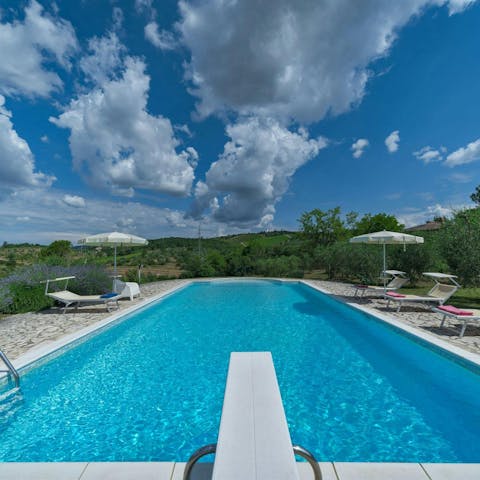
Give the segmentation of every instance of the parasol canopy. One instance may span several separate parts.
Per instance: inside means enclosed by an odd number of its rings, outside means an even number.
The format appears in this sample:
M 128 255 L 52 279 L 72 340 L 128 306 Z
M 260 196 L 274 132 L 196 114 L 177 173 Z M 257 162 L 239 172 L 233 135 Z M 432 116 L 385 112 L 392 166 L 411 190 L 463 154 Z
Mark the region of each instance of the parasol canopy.
M 114 246 L 114 277 L 117 273 L 117 265 L 116 258 L 118 246 L 127 245 L 131 246 L 142 245 L 147 245 L 148 241 L 141 237 L 129 234 L 117 232 L 109 232 L 88 236 L 79 240 L 78 239 L 78 244 L 90 246 Z
M 356 236 L 350 239 L 350 243 L 357 243 L 370 244 L 383 245 L 383 272 L 386 272 L 386 245 L 389 244 L 399 245 L 416 244 L 423 244 L 425 238 L 399 232 L 394 232 L 383 230 L 385 231 L 374 232 Z M 385 284 L 385 277 L 384 282 Z

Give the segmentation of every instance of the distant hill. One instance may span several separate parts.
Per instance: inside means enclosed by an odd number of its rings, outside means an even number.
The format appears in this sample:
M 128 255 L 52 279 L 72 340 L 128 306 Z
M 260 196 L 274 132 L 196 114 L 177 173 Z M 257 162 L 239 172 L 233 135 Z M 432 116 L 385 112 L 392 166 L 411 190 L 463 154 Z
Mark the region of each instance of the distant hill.
M 225 235 L 226 236 L 200 238 L 202 244 L 206 247 L 215 248 L 222 245 L 226 245 L 245 244 L 254 241 L 264 246 L 270 246 L 282 243 L 298 237 L 299 233 L 292 231 L 285 231 L 280 231 L 265 232 Z M 179 247 L 192 248 L 198 245 L 199 238 L 169 237 L 149 240 L 149 247 Z
M 141 264 L 145 271 L 159 276 L 172 277 L 178 277 L 185 268 L 190 256 L 200 254 L 204 256 L 211 255 L 217 252 L 224 256 L 239 255 L 252 249 L 270 249 L 294 244 L 298 241 L 299 233 L 291 231 L 277 231 L 228 235 L 219 237 L 199 238 L 168 237 L 149 240 L 149 244 L 144 247 L 135 247 L 123 246 L 117 249 L 117 263 L 120 272 L 124 274 L 130 270 L 137 270 Z M 72 264 L 95 263 L 111 268 L 113 264 L 113 247 L 81 247 L 77 245 L 73 245 L 70 253 L 64 258 L 49 258 L 45 256 L 47 246 L 43 246 L 31 244 L 5 244 L 0 249 L 0 277 L 9 275 L 17 268 L 39 263 L 60 264 Z

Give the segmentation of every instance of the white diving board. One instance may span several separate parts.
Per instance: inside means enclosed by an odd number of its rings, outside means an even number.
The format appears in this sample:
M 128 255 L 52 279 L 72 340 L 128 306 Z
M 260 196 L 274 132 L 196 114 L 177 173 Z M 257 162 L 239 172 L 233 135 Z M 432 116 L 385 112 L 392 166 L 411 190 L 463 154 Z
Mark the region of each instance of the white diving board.
M 292 446 L 288 427 L 272 358 L 271 352 L 231 352 L 217 444 L 206 445 L 194 452 L 186 464 L 183 474 L 183 480 L 189 480 L 194 465 L 203 456 L 216 453 L 211 480 L 300 480 L 294 454 L 301 456 L 309 462 L 313 470 L 315 480 L 322 480 L 322 475 L 318 463 L 312 453 L 300 446 Z
M 233 352 L 231 354 L 213 472 L 212 480 L 298 480 L 299 476 L 282 401 L 271 354 L 270 352 Z

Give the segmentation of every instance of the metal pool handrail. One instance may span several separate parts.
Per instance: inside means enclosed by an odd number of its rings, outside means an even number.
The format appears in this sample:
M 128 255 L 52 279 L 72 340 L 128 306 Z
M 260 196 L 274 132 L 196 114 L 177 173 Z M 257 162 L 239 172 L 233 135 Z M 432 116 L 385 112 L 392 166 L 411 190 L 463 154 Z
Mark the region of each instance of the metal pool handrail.
M 314 480 L 322 480 L 322 476 L 320 468 L 318 463 L 313 454 L 309 451 L 303 447 L 298 445 L 294 445 L 293 448 L 294 454 L 303 457 L 311 466 L 313 470 L 314 474 Z
M 20 383 L 20 377 L 17 371 L 9 360 L 8 358 L 2 350 L 0 350 L 0 357 L 3 361 L 7 368 L 7 370 L 0 370 L 0 372 L 4 372 L 9 373 L 13 376 L 15 383 L 16 387 L 19 387 Z
M 201 458 L 206 455 L 216 453 L 217 444 L 208 444 L 196 450 L 191 456 L 186 464 L 183 476 L 183 480 L 189 480 L 191 471 L 196 462 Z
M 183 480 L 189 480 L 192 468 L 199 459 L 207 455 L 216 453 L 217 444 L 210 444 L 200 448 L 193 453 L 186 464 L 183 476 Z M 318 463 L 315 458 L 313 454 L 306 449 L 296 444 L 293 448 L 294 454 L 302 457 L 308 461 L 312 468 L 314 473 L 314 480 L 322 480 L 322 476 L 320 468 Z

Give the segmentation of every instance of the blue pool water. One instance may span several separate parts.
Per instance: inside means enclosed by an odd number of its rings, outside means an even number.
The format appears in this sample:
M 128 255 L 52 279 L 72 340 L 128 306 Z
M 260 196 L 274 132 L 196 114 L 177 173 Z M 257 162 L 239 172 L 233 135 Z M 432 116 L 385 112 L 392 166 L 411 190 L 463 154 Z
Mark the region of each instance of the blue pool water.
M 321 461 L 458 462 L 480 462 L 480 378 L 475 372 L 429 349 L 376 320 L 303 285 L 264 281 L 202 283 L 189 286 L 123 321 L 25 374 L 22 378 L 22 397 L 10 406 L 0 404 L 0 461 L 184 461 L 200 446 L 215 442 L 217 437 L 230 351 L 272 351 L 293 443 L 308 447 Z

